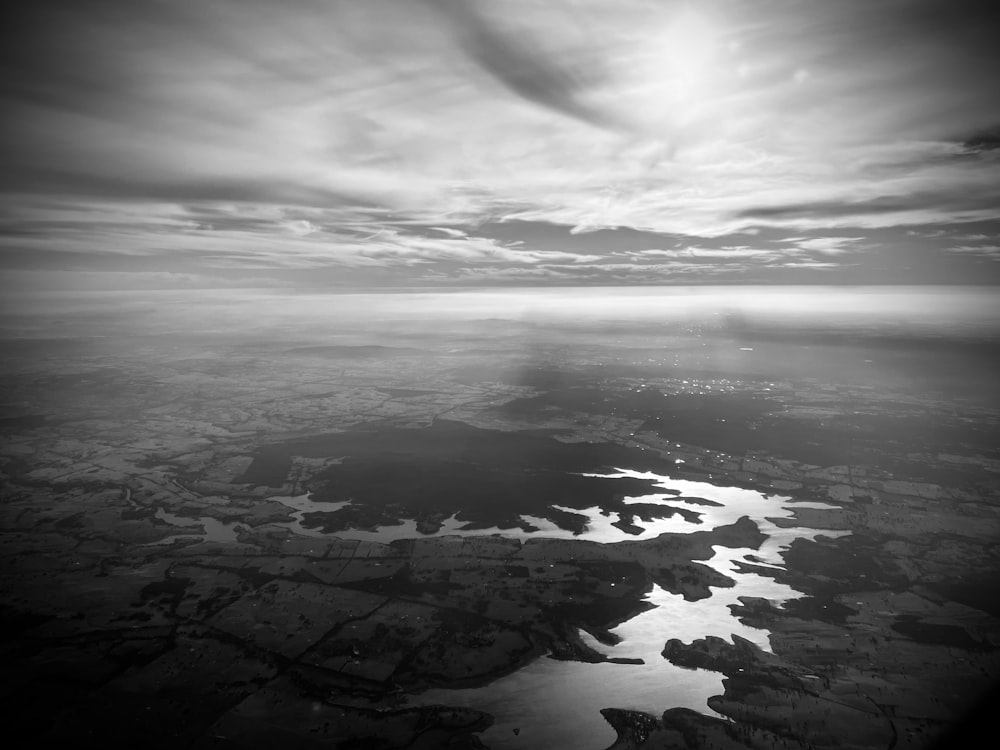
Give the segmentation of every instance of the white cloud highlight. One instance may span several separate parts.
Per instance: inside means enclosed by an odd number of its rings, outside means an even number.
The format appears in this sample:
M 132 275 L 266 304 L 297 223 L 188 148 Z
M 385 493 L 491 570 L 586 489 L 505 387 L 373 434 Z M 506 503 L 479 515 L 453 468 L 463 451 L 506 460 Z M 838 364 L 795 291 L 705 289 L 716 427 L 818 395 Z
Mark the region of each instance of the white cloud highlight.
M 1000 122 L 1000 78 L 980 74 L 999 60 L 978 19 L 958 12 L 939 18 L 925 0 L 910 2 L 775 0 L 769 3 L 569 0 L 380 0 L 369 2 L 295 0 L 279 8 L 264 0 L 222 0 L 185 6 L 109 0 L 107 14 L 60 4 L 43 37 L 11 53 L 22 87 L 4 95 L 7 192 L 35 203 L 11 225 L 0 247 L 127 255 L 186 254 L 218 267 L 407 267 L 487 265 L 595 264 L 611 274 L 616 247 L 584 252 L 495 241 L 475 235 L 480 224 L 513 219 L 567 227 L 579 238 L 603 228 L 623 228 L 709 240 L 769 228 L 806 235 L 777 249 L 733 245 L 640 251 L 636 258 L 690 260 L 704 274 L 712 261 L 769 263 L 796 253 L 830 258 L 868 250 L 868 236 L 877 230 L 916 225 L 926 238 L 938 223 L 1000 222 L 1000 159 L 987 134 Z

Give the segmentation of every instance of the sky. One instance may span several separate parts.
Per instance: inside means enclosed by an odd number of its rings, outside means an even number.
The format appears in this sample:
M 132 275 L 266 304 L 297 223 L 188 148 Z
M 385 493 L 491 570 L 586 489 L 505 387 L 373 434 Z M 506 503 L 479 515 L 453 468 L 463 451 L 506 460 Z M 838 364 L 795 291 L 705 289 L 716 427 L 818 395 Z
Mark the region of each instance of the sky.
M 6 14 L 0 55 L 0 149 L 0 271 L 4 291 L 254 287 L 293 289 L 692 284 L 1000 283 L 1000 54 L 990 2 L 961 0 L 283 0 L 36 0 Z

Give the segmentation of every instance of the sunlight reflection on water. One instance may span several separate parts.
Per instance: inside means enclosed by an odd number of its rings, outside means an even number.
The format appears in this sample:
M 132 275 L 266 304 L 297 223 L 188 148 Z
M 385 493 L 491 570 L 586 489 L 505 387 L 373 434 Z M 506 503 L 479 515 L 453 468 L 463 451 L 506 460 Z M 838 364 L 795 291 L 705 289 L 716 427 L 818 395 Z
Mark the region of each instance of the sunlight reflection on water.
M 768 496 L 753 490 L 723 487 L 622 469 L 612 476 L 653 478 L 662 488 L 721 503 L 717 506 L 698 506 L 703 513 L 699 525 L 676 516 L 647 523 L 634 521 L 645 530 L 638 537 L 611 526 L 612 518 L 585 511 L 595 523 L 576 538 L 561 529 L 556 536 L 607 542 L 649 538 L 668 531 L 681 533 L 718 528 L 748 515 L 767 538 L 758 550 L 713 546 L 714 556 L 704 563 L 735 581 L 734 588 L 713 588 L 711 597 L 692 603 L 655 585 L 644 599 L 656 606 L 612 630 L 622 640 L 613 647 L 604 646 L 588 635 L 581 634 L 588 645 L 612 658 L 643 658 L 644 664 L 587 663 L 539 659 L 521 670 L 479 689 L 432 690 L 413 698 L 413 703 L 462 705 L 490 712 L 497 722 L 482 736 L 486 745 L 496 748 L 569 747 L 598 750 L 612 744 L 616 735 L 598 711 L 608 707 L 642 710 L 657 716 L 670 707 L 683 707 L 709 714 L 707 698 L 723 692 L 721 673 L 681 668 L 673 665 L 660 655 L 667 639 L 676 638 L 688 642 L 711 635 L 731 640 L 734 633 L 770 652 L 769 633 L 740 623 L 728 608 L 742 597 L 761 597 L 779 604 L 802 595 L 790 587 L 755 573 L 736 573 L 736 566 L 750 554 L 777 568 L 784 564 L 780 554 L 794 539 L 844 535 L 849 532 L 777 527 L 769 518 L 792 518 L 795 507 L 833 508 L 821 503 L 793 503 L 788 497 Z M 653 496 L 658 503 L 681 506 L 685 503 L 676 495 Z M 625 502 L 654 502 L 647 496 Z M 550 536 L 549 529 L 538 535 Z
M 541 658 L 483 687 L 463 689 L 433 689 L 407 699 L 411 705 L 447 704 L 484 710 L 495 716 L 495 724 L 482 735 L 484 743 L 493 748 L 569 747 L 598 750 L 612 743 L 616 735 L 598 711 L 608 707 L 642 710 L 657 716 L 669 707 L 685 707 L 712 715 L 706 700 L 723 691 L 721 673 L 676 667 L 660 655 L 667 639 L 676 638 L 686 642 L 712 635 L 729 640 L 734 633 L 770 651 L 769 632 L 743 625 L 728 609 L 743 597 L 760 597 L 778 604 L 803 595 L 784 584 L 752 572 L 737 572 L 738 566 L 752 555 L 754 565 L 783 568 L 782 552 L 796 539 L 842 536 L 850 532 L 777 526 L 772 519 L 793 519 L 796 507 L 824 509 L 837 507 L 821 503 L 794 502 L 791 498 L 619 468 L 604 477 L 650 479 L 665 493 L 625 498 L 624 504 L 646 503 L 697 511 L 698 517 L 690 519 L 678 514 L 668 518 L 631 521 L 641 532 L 633 535 L 613 525 L 619 520 L 616 512 L 605 513 L 597 506 L 585 509 L 559 508 L 588 517 L 586 529 L 577 535 L 542 518 L 523 517 L 539 529 L 463 529 L 464 523 L 450 517 L 434 535 L 419 534 L 414 518 L 374 530 L 350 529 L 329 534 L 303 526 L 303 515 L 313 511 L 331 512 L 347 506 L 348 502 L 316 503 L 307 495 L 269 498 L 292 509 L 292 520 L 279 525 L 298 535 L 316 538 L 338 538 L 386 543 L 394 540 L 448 535 L 575 539 L 609 543 L 650 539 L 665 533 L 693 533 L 730 525 L 746 515 L 766 537 L 759 549 L 713 546 L 714 557 L 702 562 L 736 582 L 732 588 L 712 587 L 712 596 L 692 603 L 655 585 L 643 599 L 655 606 L 611 630 L 621 639 L 615 646 L 605 646 L 585 632 L 580 636 L 591 647 L 611 658 L 643 659 L 644 664 L 588 663 Z M 237 524 L 225 524 L 212 518 L 184 519 L 160 510 L 156 517 L 179 526 L 203 525 L 205 540 L 236 541 Z M 694 503 L 692 499 L 709 500 L 712 504 Z M 197 535 L 194 530 L 177 538 Z

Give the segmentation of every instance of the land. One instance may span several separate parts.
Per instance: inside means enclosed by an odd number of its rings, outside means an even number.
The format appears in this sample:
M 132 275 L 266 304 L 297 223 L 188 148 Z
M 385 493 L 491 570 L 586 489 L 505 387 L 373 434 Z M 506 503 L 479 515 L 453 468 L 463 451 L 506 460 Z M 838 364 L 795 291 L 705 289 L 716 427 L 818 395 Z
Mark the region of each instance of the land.
M 8 731 L 31 742 L 85 741 L 151 747 L 478 747 L 491 716 L 469 708 L 407 705 L 406 698 L 428 688 L 487 684 L 537 658 L 604 660 L 579 634 L 612 643 L 612 627 L 642 611 L 652 585 L 696 601 L 733 582 L 706 564 L 714 545 L 755 549 L 764 536 L 747 518 L 720 529 L 608 544 L 571 539 L 431 536 L 449 516 L 475 527 L 527 528 L 522 515 L 545 518 L 565 530 L 580 530 L 580 516 L 551 505 L 626 513 L 621 498 L 651 493 L 649 482 L 579 477 L 620 465 L 831 505 L 796 509 L 795 525 L 850 533 L 793 542 L 780 568 L 747 560 L 742 567 L 785 583 L 804 595 L 783 605 L 747 598 L 735 613 L 744 623 L 770 631 L 772 654 L 738 637 L 685 643 L 665 637 L 664 659 L 725 674 L 724 688 L 702 714 L 666 706 L 660 717 L 610 705 L 604 715 L 620 736 L 613 748 L 923 748 L 942 736 L 1000 679 L 1000 605 L 995 595 L 1000 567 L 1000 413 L 992 396 L 892 367 L 872 375 L 862 364 L 870 352 L 859 344 L 828 351 L 830 371 L 767 351 L 738 355 L 738 342 L 715 342 L 741 361 L 725 365 L 689 331 L 649 351 L 630 341 L 556 337 L 540 357 L 516 338 L 450 335 L 445 344 L 274 342 L 209 334 L 7 340 L 0 419 L 0 606 Z M 336 533 L 390 525 L 412 518 L 422 534 L 389 543 L 339 538 Z M 288 526 L 293 511 L 278 500 L 306 493 L 316 502 L 302 522 L 319 536 L 296 535 Z M 620 528 L 627 532 L 657 509 L 632 505 Z M 212 540 L 204 518 L 231 529 L 232 539 Z

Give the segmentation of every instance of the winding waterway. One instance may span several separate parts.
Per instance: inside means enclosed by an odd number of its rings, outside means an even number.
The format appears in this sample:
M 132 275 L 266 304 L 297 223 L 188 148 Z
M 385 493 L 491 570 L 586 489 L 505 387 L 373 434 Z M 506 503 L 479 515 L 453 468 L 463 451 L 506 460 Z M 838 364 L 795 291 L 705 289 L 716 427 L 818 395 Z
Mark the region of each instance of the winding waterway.
M 712 635 L 730 640 L 734 633 L 770 651 L 769 632 L 743 625 L 728 609 L 743 597 L 761 597 L 780 604 L 802 594 L 770 578 L 738 569 L 741 562 L 783 568 L 782 552 L 796 539 L 841 536 L 849 532 L 776 525 L 776 519 L 794 519 L 796 507 L 827 509 L 835 506 L 794 501 L 788 497 L 623 469 L 602 476 L 648 479 L 665 492 L 625 499 L 624 503 L 654 503 L 697 512 L 646 521 L 632 519 L 641 533 L 633 534 L 614 526 L 619 514 L 594 507 L 583 510 L 565 509 L 588 516 L 587 528 L 578 535 L 537 517 L 522 517 L 539 529 L 530 533 L 520 529 L 467 529 L 452 516 L 433 536 L 419 533 L 413 518 L 374 530 L 348 529 L 331 535 L 303 526 L 303 515 L 320 509 L 331 512 L 349 503 L 314 503 L 308 495 L 269 498 L 290 507 L 292 519 L 280 525 L 304 537 L 337 537 L 386 543 L 398 539 L 447 535 L 480 536 L 498 534 L 514 538 L 551 537 L 608 543 L 654 538 L 663 533 L 687 533 L 712 530 L 748 516 L 766 537 L 759 549 L 714 547 L 714 556 L 704 563 L 736 582 L 732 588 L 712 588 L 712 596 L 692 603 L 655 585 L 644 599 L 655 606 L 612 629 L 621 640 L 614 646 L 605 646 L 586 633 L 580 633 L 588 645 L 612 658 L 642 659 L 643 664 L 589 663 L 542 658 L 481 688 L 430 690 L 409 698 L 410 705 L 444 704 L 485 710 L 495 717 L 495 724 L 481 736 L 491 748 L 573 747 L 582 750 L 599 750 L 613 743 L 616 734 L 598 712 L 607 707 L 641 710 L 658 716 L 666 707 L 685 707 L 708 714 L 707 699 L 723 691 L 721 673 L 676 667 L 660 655 L 666 641 L 674 637 L 686 642 Z M 184 519 L 161 510 L 156 517 L 191 530 L 176 537 L 192 537 L 199 524 L 207 541 L 236 541 L 237 524 L 226 524 L 212 518 Z
M 648 523 L 634 521 L 645 528 L 638 538 L 609 524 L 614 521 L 598 513 L 585 533 L 575 537 L 607 542 L 652 537 L 667 531 L 684 533 L 720 527 L 748 515 L 768 537 L 758 550 L 713 546 L 714 555 L 706 564 L 735 581 L 733 588 L 713 588 L 710 597 L 692 603 L 657 586 L 644 598 L 656 606 L 612 630 L 622 640 L 611 648 L 582 633 L 587 644 L 611 657 L 642 658 L 643 664 L 587 663 L 541 658 L 521 670 L 481 688 L 427 691 L 411 701 L 423 705 L 438 703 L 478 708 L 494 715 L 496 723 L 481 736 L 490 748 L 574 747 L 583 750 L 599 750 L 612 744 L 616 735 L 598 711 L 608 707 L 642 710 L 657 716 L 670 707 L 684 707 L 710 714 L 707 698 L 723 692 L 721 673 L 676 667 L 660 655 L 666 641 L 674 637 L 686 642 L 712 635 L 730 640 L 734 633 L 770 651 L 769 632 L 743 625 L 728 609 L 743 597 L 760 597 L 779 603 L 801 596 L 799 592 L 759 574 L 737 572 L 737 566 L 749 554 L 775 568 L 784 566 L 780 553 L 796 538 L 810 539 L 818 535 L 841 536 L 848 532 L 777 526 L 771 519 L 794 517 L 794 507 L 833 508 L 822 503 L 794 503 L 787 497 L 768 496 L 755 491 L 676 479 L 622 469 L 616 476 L 652 478 L 664 489 L 679 490 L 686 496 L 715 501 L 718 506 L 697 506 L 704 511 L 699 525 L 677 516 Z M 685 503 L 674 494 L 630 499 L 635 502 Z

